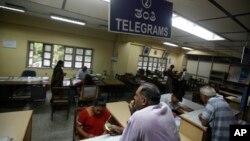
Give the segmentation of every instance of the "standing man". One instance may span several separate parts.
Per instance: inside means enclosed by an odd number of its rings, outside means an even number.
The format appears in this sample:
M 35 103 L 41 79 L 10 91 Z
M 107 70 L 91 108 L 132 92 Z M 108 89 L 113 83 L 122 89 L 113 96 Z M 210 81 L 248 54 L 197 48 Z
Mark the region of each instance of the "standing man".
M 208 86 L 204 86 L 200 88 L 201 99 L 205 105 L 205 107 L 204 111 L 200 114 L 199 113 L 199 118 L 203 126 L 208 126 L 211 130 L 211 135 L 209 140 L 214 141 L 229 141 L 229 135 L 230 137 L 229 130 L 230 132 L 229 126 L 233 124 L 236 124 L 236 120 L 233 112 L 226 101 L 225 100 L 221 95 L 217 95 L 215 91 L 212 87 Z
M 185 95 L 186 88 L 186 84 L 189 77 L 189 73 L 188 75 L 186 68 L 183 68 L 183 70 L 180 77 L 178 84 L 178 90 L 180 90 L 180 95 L 181 93 L 182 97 Z
M 143 83 L 137 90 L 133 100 L 130 104 L 130 108 L 135 111 L 128 121 L 127 127 L 123 130 L 111 126 L 111 130 L 118 132 L 123 132 L 120 141 L 180 141 L 179 134 L 173 115 L 171 110 L 166 103 L 162 102 L 160 104 L 160 92 L 158 88 L 154 84 L 148 83 Z
M 86 74 L 88 74 L 87 68 L 88 69 L 85 65 L 83 68 L 79 69 L 77 73 L 76 74 L 76 78 L 79 79 L 83 80 L 85 78 Z

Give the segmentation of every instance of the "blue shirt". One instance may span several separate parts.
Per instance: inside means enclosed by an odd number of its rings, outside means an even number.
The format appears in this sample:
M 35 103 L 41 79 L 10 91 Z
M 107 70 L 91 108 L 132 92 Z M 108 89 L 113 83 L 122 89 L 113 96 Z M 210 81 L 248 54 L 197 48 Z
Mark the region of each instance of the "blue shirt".
M 222 96 L 218 95 L 211 97 L 208 101 L 208 102 L 205 107 L 205 109 L 202 114 L 202 118 L 207 121 L 209 122 L 209 126 L 211 127 L 212 135 L 212 141 L 229 141 L 229 133 L 230 131 L 229 126 L 236 123 L 236 120 L 234 114 L 232 110 Z

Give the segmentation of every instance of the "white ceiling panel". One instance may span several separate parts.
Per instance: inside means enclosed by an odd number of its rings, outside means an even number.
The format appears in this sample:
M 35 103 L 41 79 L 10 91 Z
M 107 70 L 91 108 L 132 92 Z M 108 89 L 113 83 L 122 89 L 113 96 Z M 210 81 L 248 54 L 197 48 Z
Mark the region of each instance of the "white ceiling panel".
M 199 24 L 213 31 L 216 31 L 217 33 L 230 32 L 244 32 L 245 30 L 235 22 L 229 18 L 224 18 L 222 19 L 218 19 L 206 21 L 200 21 Z
M 238 50 L 240 53 L 243 49 L 243 46 L 238 46 L 240 47 L 227 47 L 234 50 Z
M 76 13 L 81 13 L 83 15 L 87 15 L 93 18 L 101 19 L 107 21 L 108 21 L 108 7 L 109 7 L 107 2 L 100 0 L 68 0 L 66 1 L 65 10 L 70 11 Z
M 233 15 L 238 14 L 246 13 L 250 12 L 250 0 L 214 0 L 230 13 Z
M 40 4 L 46 5 L 52 7 L 58 8 L 62 8 L 63 4 L 63 1 L 65 0 L 26 0 L 29 1 L 34 2 Z
M 249 35 L 245 32 L 246 33 L 228 33 L 222 34 L 223 36 L 231 40 L 234 40 L 239 41 L 243 40 L 243 41 L 247 39 L 247 35 Z M 250 37 L 249 38 L 250 40 Z
M 178 29 L 174 27 L 172 27 L 171 32 L 171 37 L 176 37 L 189 36 L 191 35 L 192 37 L 192 35 L 188 33 Z
M 224 17 L 227 16 L 223 13 L 213 5 L 207 0 L 173 0 L 173 7 L 174 11 L 178 13 L 192 21 L 198 21 L 198 20 L 214 18 L 220 17 Z
M 195 36 L 186 36 L 184 37 L 174 37 L 170 39 L 173 39 L 178 40 L 182 42 L 202 42 L 207 41 L 203 39 Z
M 214 42 L 194 42 L 190 43 L 189 41 L 189 44 L 191 44 L 195 46 L 205 47 L 208 48 L 220 46 L 218 45 Z
M 237 19 L 245 26 L 250 30 L 250 14 L 248 15 L 242 16 L 238 16 Z M 249 4 L 249 8 L 250 10 L 250 6 Z M 249 1 L 250 1 L 250 0 L 249 0 Z
M 229 42 L 225 41 L 227 42 L 224 41 L 223 42 L 219 42 L 218 44 L 229 47 L 239 47 L 245 45 L 245 42 L 233 42 L 227 41 Z

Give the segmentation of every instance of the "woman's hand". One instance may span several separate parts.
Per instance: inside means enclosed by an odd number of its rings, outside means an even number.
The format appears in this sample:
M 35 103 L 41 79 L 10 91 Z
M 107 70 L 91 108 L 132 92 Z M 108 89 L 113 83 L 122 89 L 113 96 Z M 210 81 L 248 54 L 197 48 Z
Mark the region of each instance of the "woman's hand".
M 92 134 L 87 134 L 87 137 L 85 138 L 91 138 L 95 136 Z
M 121 127 L 114 125 L 113 126 L 112 124 L 108 126 L 108 128 L 107 132 L 112 135 L 114 135 L 121 134 L 123 130 L 123 127 Z

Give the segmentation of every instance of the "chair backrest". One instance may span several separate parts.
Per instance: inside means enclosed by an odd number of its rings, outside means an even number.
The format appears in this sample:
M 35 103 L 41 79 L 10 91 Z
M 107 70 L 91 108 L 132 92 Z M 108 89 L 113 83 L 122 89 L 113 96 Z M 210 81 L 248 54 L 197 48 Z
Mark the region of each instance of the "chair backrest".
M 23 71 L 21 76 L 24 77 L 30 77 L 28 76 L 35 77 L 36 76 L 36 72 L 32 70 L 25 70 Z
M 96 85 L 83 85 L 81 89 L 80 98 L 80 100 L 84 101 L 87 100 L 92 100 L 97 98 L 98 94 L 98 86 Z
M 70 103 L 70 89 L 71 91 L 70 87 L 53 87 L 51 91 L 52 92 L 52 96 L 51 103 L 53 105 L 58 105 L 56 104 L 63 105 L 69 105 Z

